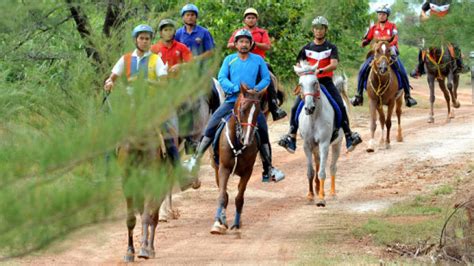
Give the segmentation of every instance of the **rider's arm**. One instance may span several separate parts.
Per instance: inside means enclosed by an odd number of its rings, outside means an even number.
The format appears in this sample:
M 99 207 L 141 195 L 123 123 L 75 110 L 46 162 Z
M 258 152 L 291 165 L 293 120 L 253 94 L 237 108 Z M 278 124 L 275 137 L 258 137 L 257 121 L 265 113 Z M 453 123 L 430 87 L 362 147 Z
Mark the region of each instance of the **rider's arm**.
M 236 93 L 240 91 L 239 85 L 237 84 L 233 84 L 230 80 L 230 62 L 231 56 L 227 56 L 224 60 L 220 69 L 218 76 L 218 80 L 222 87 L 226 95 L 231 95 Z
M 262 38 L 261 42 L 255 42 L 256 47 L 257 47 L 262 50 L 264 50 L 266 51 L 271 49 L 271 42 L 267 31 L 263 31 L 262 34 Z
M 399 40 L 398 34 L 398 30 L 395 24 L 393 24 L 392 34 L 392 38 L 390 42 L 390 46 L 397 46 L 398 44 L 398 38 Z
M 111 74 L 107 80 L 105 82 L 104 86 L 104 90 L 109 91 L 111 91 L 118 77 L 121 76 L 125 68 L 125 66 L 124 57 L 122 56 L 117 62 L 114 66 L 112 70 Z
M 231 36 L 228 41 L 227 45 L 227 49 L 228 48 L 233 50 L 237 48 L 235 48 L 234 39 L 234 35 L 236 34 L 236 30 Z
M 257 58 L 259 62 L 259 72 L 261 79 L 259 83 L 255 85 L 256 90 L 259 91 L 260 91 L 266 88 L 270 83 L 270 73 L 266 64 L 263 59 L 259 56 Z
M 372 40 L 374 36 L 375 26 L 374 24 L 373 26 L 371 26 L 365 37 L 364 36 L 363 40 L 361 44 L 361 47 L 364 47 L 368 45 Z
M 338 59 L 331 59 L 329 65 L 323 68 L 319 68 L 318 73 L 319 74 L 326 73 L 324 72 L 329 72 L 333 71 L 337 69 L 338 61 Z
M 422 8 L 420 16 L 422 19 L 423 20 L 428 18 L 428 17 L 426 13 L 426 12 L 430 10 L 430 5 L 429 1 L 424 1 L 426 2 L 422 5 L 421 10 Z

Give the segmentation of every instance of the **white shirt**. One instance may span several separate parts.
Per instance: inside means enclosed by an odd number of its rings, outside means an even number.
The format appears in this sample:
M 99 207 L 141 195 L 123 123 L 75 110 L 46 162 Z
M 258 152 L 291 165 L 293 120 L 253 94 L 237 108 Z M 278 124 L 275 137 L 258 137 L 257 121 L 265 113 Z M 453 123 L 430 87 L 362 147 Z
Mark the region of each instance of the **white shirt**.
M 155 72 L 157 77 L 167 75 L 167 72 L 168 66 L 164 64 L 163 60 L 162 59 L 160 55 L 157 60 L 156 65 Z M 117 75 L 120 76 L 122 75 L 125 69 L 125 65 L 124 56 L 122 56 L 117 62 L 114 66 L 112 70 L 112 73 Z M 143 58 L 144 59 L 152 54 L 151 50 L 147 52 L 141 57 L 140 58 L 137 54 L 137 50 L 135 49 L 132 54 L 132 56 L 137 57 L 137 68 Z

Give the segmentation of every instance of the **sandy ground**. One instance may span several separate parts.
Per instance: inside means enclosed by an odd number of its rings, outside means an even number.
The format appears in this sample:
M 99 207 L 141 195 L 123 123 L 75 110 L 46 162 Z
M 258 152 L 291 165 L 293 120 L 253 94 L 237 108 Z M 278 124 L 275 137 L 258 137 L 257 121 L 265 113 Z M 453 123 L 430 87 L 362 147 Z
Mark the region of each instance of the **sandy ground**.
M 211 167 L 207 164 L 202 166 L 200 174 L 203 185 L 198 191 L 189 190 L 175 196 L 174 205 L 181 214 L 179 219 L 159 224 L 157 232 L 157 247 L 156 258 L 146 261 L 137 259 L 138 263 L 171 265 L 169 264 L 287 264 L 295 261 L 304 249 L 310 236 L 318 230 L 343 230 L 337 220 L 325 219 L 329 213 L 367 213 L 380 210 L 412 194 L 430 190 L 441 184 L 469 162 L 473 163 L 474 143 L 474 107 L 471 103 L 471 87 L 463 83 L 458 95 L 462 106 L 456 110 L 456 118 L 449 123 L 445 122 L 447 112 L 441 92 L 437 89 L 437 106 L 434 124 L 427 124 L 428 112 L 428 89 L 425 80 L 414 81 L 414 96 L 419 102 L 419 108 L 404 108 L 402 123 L 405 141 L 399 144 L 395 140 L 395 129 L 392 129 L 392 146 L 390 150 L 380 149 L 371 154 L 364 152 L 369 138 L 368 111 L 363 111 L 353 115 L 353 130 L 360 132 L 365 140 L 353 153 L 342 155 L 338 163 L 337 188 L 337 198 L 327 200 L 327 208 L 320 208 L 306 201 L 307 185 L 305 159 L 301 144 L 293 156 L 278 146 L 276 142 L 287 130 L 288 120 L 269 124 L 274 154 L 274 165 L 286 172 L 287 178 L 279 183 L 264 183 L 260 181 L 261 165 L 258 161 L 246 193 L 242 220 L 243 226 L 240 231 L 218 236 L 209 234 L 217 204 L 217 191 Z M 127 234 L 124 217 L 126 211 L 123 207 L 123 216 L 114 221 L 81 229 L 71 234 L 63 241 L 54 244 L 46 250 L 6 262 L 13 264 L 120 264 L 127 247 Z M 238 178 L 233 176 L 229 184 L 228 222 L 232 222 Z M 136 228 L 135 246 L 138 247 L 140 225 Z M 367 104 L 360 109 L 368 109 Z M 327 182 L 326 191 L 330 190 Z

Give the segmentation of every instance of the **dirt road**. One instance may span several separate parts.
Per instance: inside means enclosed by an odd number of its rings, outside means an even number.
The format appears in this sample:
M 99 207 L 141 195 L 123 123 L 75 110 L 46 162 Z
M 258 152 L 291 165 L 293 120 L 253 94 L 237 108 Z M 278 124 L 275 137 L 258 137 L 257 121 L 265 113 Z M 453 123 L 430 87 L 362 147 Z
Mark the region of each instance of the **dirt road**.
M 458 93 L 462 107 L 456 110 L 456 118 L 449 123 L 445 123 L 446 109 L 439 89 L 435 124 L 428 124 L 427 91 L 425 80 L 415 82 L 414 97 L 419 100 L 419 108 L 405 109 L 402 119 L 404 143 L 395 142 L 395 129 L 392 135 L 392 148 L 388 150 L 381 149 L 372 154 L 365 153 L 369 132 L 368 125 L 368 111 L 358 112 L 354 115 L 353 129 L 361 133 L 365 142 L 351 154 L 343 154 L 338 162 L 337 199 L 328 199 L 327 208 L 319 208 L 306 201 L 307 185 L 304 155 L 300 144 L 295 155 L 290 155 L 276 144 L 278 137 L 286 132 L 288 120 L 270 124 L 275 165 L 286 173 L 286 179 L 279 183 L 261 183 L 260 178 L 261 166 L 259 161 L 247 189 L 242 219 L 243 227 L 238 233 L 217 236 L 209 234 L 217 203 L 217 191 L 212 170 L 209 165 L 204 165 L 200 173 L 203 183 L 201 190 L 187 191 L 176 196 L 174 203 L 181 213 L 180 219 L 160 224 L 157 234 L 157 258 L 148 261 L 138 260 L 139 263 L 164 264 L 283 264 L 297 260 L 312 234 L 318 230 L 344 230 L 337 221 L 325 218 L 332 213 L 364 213 L 380 210 L 412 194 L 430 190 L 456 174 L 456 169 L 473 160 L 474 146 L 474 107 L 471 103 L 470 87 L 464 84 Z M 119 264 L 127 248 L 125 220 L 118 220 L 100 225 L 82 229 L 68 236 L 66 240 L 56 244 L 44 251 L 10 261 L 14 264 Z M 234 198 L 236 194 L 237 177 L 233 177 L 229 185 L 230 197 L 227 219 L 232 220 L 234 211 Z M 135 238 L 137 247 L 140 238 Z

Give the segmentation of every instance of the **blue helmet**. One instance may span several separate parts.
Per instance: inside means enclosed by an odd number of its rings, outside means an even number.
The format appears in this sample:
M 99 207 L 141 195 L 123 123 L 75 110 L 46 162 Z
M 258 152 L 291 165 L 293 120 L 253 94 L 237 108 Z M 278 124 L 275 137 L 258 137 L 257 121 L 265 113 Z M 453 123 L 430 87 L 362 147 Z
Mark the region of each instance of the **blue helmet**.
M 195 16 L 198 17 L 199 13 L 198 7 L 193 4 L 186 4 L 181 10 L 181 17 L 187 12 L 193 12 L 197 15 Z
M 252 34 L 249 31 L 245 29 L 242 29 L 240 30 L 235 34 L 234 38 L 234 42 L 237 42 L 239 38 L 245 37 L 249 39 L 251 43 L 253 40 Z
M 151 26 L 144 24 L 140 24 L 134 28 L 132 32 L 132 36 L 134 39 L 137 38 L 138 34 L 142 32 L 147 32 L 151 34 L 151 38 L 153 38 L 154 34 L 153 28 Z
M 384 13 L 388 15 L 386 16 L 390 16 L 391 12 L 391 8 L 387 5 L 383 5 L 381 6 L 376 9 L 376 13 Z

